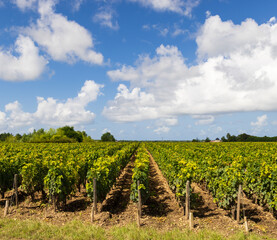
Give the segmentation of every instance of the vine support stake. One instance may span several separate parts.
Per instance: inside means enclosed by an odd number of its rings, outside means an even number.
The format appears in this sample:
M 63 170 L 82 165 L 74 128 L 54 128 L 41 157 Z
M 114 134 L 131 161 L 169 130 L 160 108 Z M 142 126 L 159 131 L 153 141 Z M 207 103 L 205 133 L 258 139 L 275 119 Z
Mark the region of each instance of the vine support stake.
M 235 207 L 233 206 L 231 210 L 232 219 L 235 220 L 236 219 L 235 216 Z
M 190 212 L 189 217 L 189 226 L 191 230 L 194 228 L 194 219 L 193 214 L 194 213 Z
M 16 173 L 14 176 L 14 186 L 15 196 L 16 206 L 18 209 L 18 176 Z
M 190 181 L 188 180 L 186 184 L 186 196 L 185 211 L 185 219 L 188 220 L 189 220 L 190 204 Z
M 138 210 L 139 218 L 141 218 L 142 214 L 142 208 L 141 193 L 139 185 L 140 187 L 140 182 L 138 179 L 137 183 L 138 191 Z
M 95 209 L 94 211 L 94 206 L 92 206 L 91 213 L 91 222 L 94 222 L 94 213 Z
M 241 193 L 242 187 L 243 186 L 239 185 L 238 195 L 237 206 L 237 223 L 239 223 L 240 219 L 240 211 L 241 197 Z
M 138 208 L 137 215 L 137 224 L 139 228 L 141 225 L 140 212 Z
M 248 224 L 246 216 L 244 217 L 244 221 L 245 229 L 246 233 L 250 233 L 249 232 Z
M 95 177 L 93 180 L 93 205 L 95 213 L 99 212 L 98 211 L 97 206 L 97 182 Z
M 5 205 L 4 214 L 4 216 L 5 218 L 8 214 L 9 208 L 9 200 L 6 200 Z

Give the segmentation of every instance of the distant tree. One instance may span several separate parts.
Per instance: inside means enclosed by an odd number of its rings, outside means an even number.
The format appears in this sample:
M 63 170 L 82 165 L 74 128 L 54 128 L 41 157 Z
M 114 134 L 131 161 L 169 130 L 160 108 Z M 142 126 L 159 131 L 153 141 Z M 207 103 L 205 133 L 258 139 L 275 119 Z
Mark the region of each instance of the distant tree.
M 195 139 L 193 139 L 192 142 L 199 142 L 201 141 L 197 138 Z
M 1 133 L 0 136 L 0 141 L 6 141 L 7 138 L 11 136 L 14 136 L 10 133 Z
M 82 133 L 78 131 L 76 132 L 74 129 L 74 127 L 66 126 L 65 127 L 59 128 L 58 131 L 60 130 L 63 131 L 64 135 L 69 138 L 74 139 L 78 142 L 82 142 L 83 138 L 83 137 Z
M 228 142 L 230 141 L 231 137 L 230 133 L 227 133 L 226 138 Z
M 18 140 L 18 143 L 21 139 L 23 137 L 19 134 L 16 134 L 15 137 L 17 142 Z
M 227 142 L 226 138 L 225 137 L 224 135 L 221 139 L 222 142 Z
M 210 139 L 207 137 L 205 140 L 205 142 L 210 142 Z
M 109 132 L 104 133 L 101 137 L 101 141 L 115 141 L 115 139 L 113 135 Z

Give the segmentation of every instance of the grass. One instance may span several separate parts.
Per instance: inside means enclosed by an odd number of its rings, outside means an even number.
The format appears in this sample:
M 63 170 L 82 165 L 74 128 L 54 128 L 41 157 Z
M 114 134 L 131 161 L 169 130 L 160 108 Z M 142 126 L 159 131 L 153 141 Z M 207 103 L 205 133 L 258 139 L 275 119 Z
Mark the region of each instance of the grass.
M 84 223 L 77 221 L 73 221 L 62 226 L 59 226 L 40 221 L 24 220 L 19 221 L 11 219 L 0 219 L 0 239 L 34 239 L 38 240 L 55 239 L 75 240 L 89 239 L 102 240 L 106 239 L 111 240 L 226 240 L 251 240 L 270 239 L 270 238 L 258 236 L 252 234 L 246 235 L 242 232 L 226 238 L 219 234 L 208 230 L 202 230 L 197 232 L 186 230 L 182 231 L 177 229 L 166 232 L 144 227 L 139 229 L 134 223 L 123 227 L 104 228 L 99 226 Z

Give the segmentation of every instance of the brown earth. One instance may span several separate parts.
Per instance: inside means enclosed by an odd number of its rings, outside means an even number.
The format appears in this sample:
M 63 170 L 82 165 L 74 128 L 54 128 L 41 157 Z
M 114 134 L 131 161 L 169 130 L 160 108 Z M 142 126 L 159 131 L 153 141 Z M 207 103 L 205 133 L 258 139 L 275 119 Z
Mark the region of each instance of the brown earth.
M 142 207 L 142 214 L 141 223 L 142 227 L 146 226 L 164 230 L 177 228 L 181 229 L 188 228 L 188 222 L 185 218 L 183 209 L 175 198 L 175 194 L 171 191 L 167 182 L 151 155 L 150 156 L 150 170 L 149 183 L 150 197 Z M 19 209 L 11 205 L 8 218 L 19 219 L 34 219 L 53 223 L 54 224 L 62 225 L 69 221 L 78 220 L 85 222 L 91 222 L 91 211 L 92 203 L 86 196 L 85 189 L 81 189 L 81 192 L 78 192 L 68 201 L 66 206 L 55 212 L 52 206 L 46 204 L 41 201 L 40 195 L 36 195 L 36 200 L 32 201 L 21 192 Z M 132 171 L 134 164 L 134 157 L 132 157 L 128 165 L 124 168 L 113 187 L 102 204 L 98 202 L 98 207 L 99 213 L 96 214 L 94 224 L 109 227 L 116 225 L 121 226 L 135 222 L 137 218 L 137 205 L 130 200 L 130 188 L 132 181 Z M 243 219 L 239 225 L 231 216 L 230 212 L 220 208 L 214 203 L 212 198 L 208 191 L 203 190 L 199 185 L 192 183 L 191 210 L 194 216 L 194 232 L 204 228 L 217 231 L 227 236 L 239 231 L 244 231 Z M 277 239 L 277 222 L 273 215 L 244 197 L 242 200 L 242 218 L 244 213 L 248 220 L 249 230 L 255 233 L 270 236 Z M 0 218 L 4 217 L 3 216 L 5 200 L 0 198 Z

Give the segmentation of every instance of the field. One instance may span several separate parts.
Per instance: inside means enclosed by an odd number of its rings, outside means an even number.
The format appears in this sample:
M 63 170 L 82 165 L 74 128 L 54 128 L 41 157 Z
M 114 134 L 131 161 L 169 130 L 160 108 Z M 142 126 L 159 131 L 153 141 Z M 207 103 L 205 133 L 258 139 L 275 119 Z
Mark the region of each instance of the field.
M 236 239 L 277 239 L 277 223 L 276 219 L 277 203 L 277 143 L 229 143 L 133 142 L 104 143 L 96 142 L 83 144 L 0 144 L 0 238 L 31 239 L 35 238 L 44 239 L 79 239 Z M 193 225 L 189 227 L 190 222 L 186 216 L 186 207 L 190 207 L 187 212 L 192 213 L 194 218 Z M 239 221 L 235 220 L 238 198 L 241 194 L 240 202 Z M 10 206 L 4 218 L 5 200 L 10 200 Z M 18 208 L 16 204 L 16 185 L 18 185 Z M 246 218 L 249 232 L 245 228 L 244 218 Z M 93 202 L 97 195 L 97 205 Z M 38 235 L 38 231 L 48 233 Z M 16 174 L 18 181 L 13 181 Z M 190 197 L 187 205 L 186 196 Z M 238 191 L 240 184 L 243 190 Z M 17 230 L 11 230 L 15 225 Z M 77 229 L 74 234 L 72 228 Z

